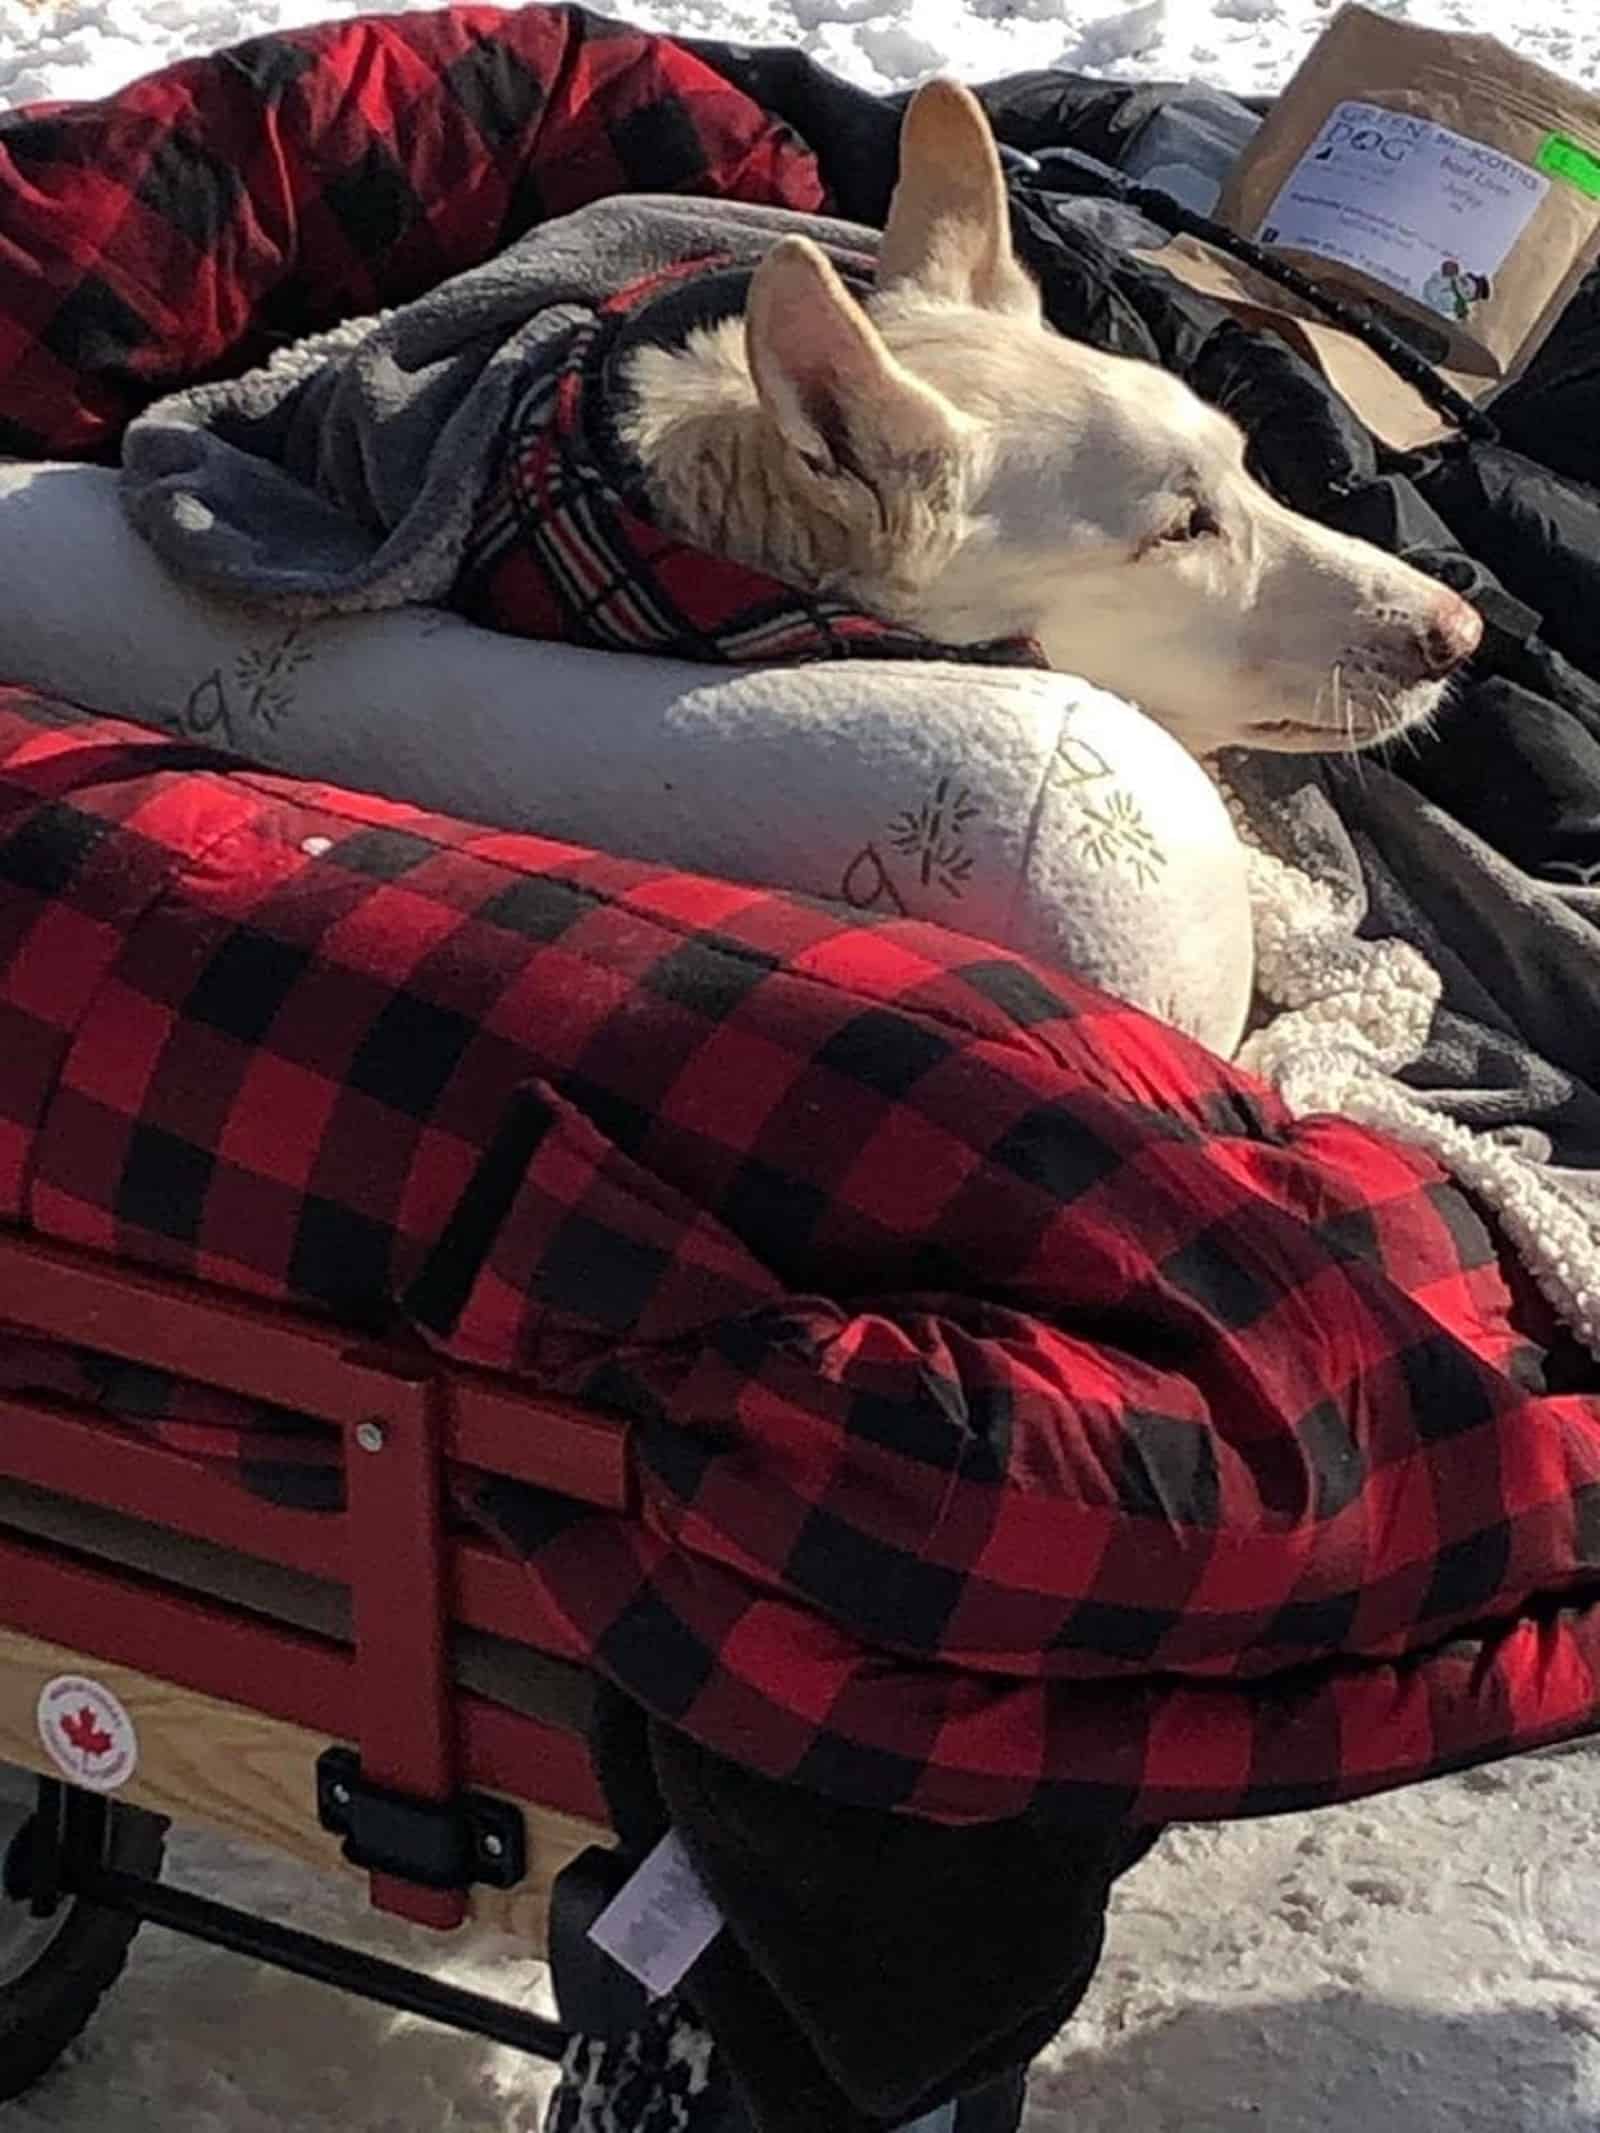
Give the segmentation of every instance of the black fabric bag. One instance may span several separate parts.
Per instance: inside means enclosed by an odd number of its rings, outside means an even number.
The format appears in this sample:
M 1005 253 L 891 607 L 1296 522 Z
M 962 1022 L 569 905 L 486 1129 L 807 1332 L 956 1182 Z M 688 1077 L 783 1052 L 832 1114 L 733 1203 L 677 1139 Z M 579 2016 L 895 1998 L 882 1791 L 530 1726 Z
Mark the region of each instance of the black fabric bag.
M 587 2082 L 625 2082 L 680 2091 L 691 2077 L 684 2020 L 698 2018 L 715 2037 L 733 2092 L 708 2072 L 692 2095 L 694 2133 L 724 2124 L 718 2113 L 741 2110 L 760 2133 L 878 2133 L 930 2119 L 929 2133 L 1007 2133 L 1019 2109 L 1025 2068 L 1081 2001 L 1099 1960 L 1110 1884 L 1151 1847 L 1156 1835 L 1041 1816 L 959 1829 L 852 1808 L 747 1772 L 645 1716 L 612 1689 L 601 1686 L 591 1727 L 592 1750 L 620 1841 L 618 1853 L 586 1854 L 563 1879 L 552 1920 L 552 1961 L 564 2018 L 587 2034 L 580 2052 Z M 588 1925 L 670 1826 L 679 1833 L 727 1924 L 681 1985 L 681 2009 L 658 2003 L 587 1939 Z

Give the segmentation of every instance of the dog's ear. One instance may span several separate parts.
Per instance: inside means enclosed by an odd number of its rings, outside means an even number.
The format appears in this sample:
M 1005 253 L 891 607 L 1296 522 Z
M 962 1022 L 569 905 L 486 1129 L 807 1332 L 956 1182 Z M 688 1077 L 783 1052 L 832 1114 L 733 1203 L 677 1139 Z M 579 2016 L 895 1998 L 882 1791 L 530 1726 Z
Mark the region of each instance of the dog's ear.
M 1008 199 L 998 154 L 987 116 L 971 91 L 955 81 L 934 80 L 915 93 L 907 109 L 901 132 L 899 175 L 880 252 L 879 287 L 910 284 L 947 300 L 1038 322 L 1042 305 L 1036 285 L 1016 260 L 1011 239 Z
M 783 238 L 763 259 L 752 278 L 746 313 L 746 343 L 751 372 L 762 407 L 784 440 L 819 474 L 850 474 L 882 494 L 889 483 L 916 477 L 932 482 L 953 458 L 959 440 L 960 418 L 944 399 L 898 363 L 821 250 L 807 238 Z

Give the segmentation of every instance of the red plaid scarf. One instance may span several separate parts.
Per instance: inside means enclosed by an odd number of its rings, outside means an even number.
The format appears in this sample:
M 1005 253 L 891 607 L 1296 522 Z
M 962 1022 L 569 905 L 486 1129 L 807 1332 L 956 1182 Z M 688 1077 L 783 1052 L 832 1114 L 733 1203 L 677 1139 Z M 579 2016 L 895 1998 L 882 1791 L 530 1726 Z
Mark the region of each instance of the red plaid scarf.
M 641 469 L 619 436 L 618 416 L 628 397 L 627 365 L 641 347 L 680 345 L 690 332 L 743 312 L 750 271 L 708 255 L 688 261 L 623 289 L 572 334 L 560 365 L 533 383 L 517 411 L 501 475 L 479 509 L 457 598 L 464 612 L 486 626 L 552 640 L 715 663 L 783 663 L 845 658 L 948 660 L 990 665 L 1044 665 L 1038 646 L 1021 639 L 950 648 L 833 599 L 790 587 L 772 576 L 692 546 L 663 529 L 653 517 Z M 848 277 L 860 293 L 871 285 L 872 262 L 864 258 Z

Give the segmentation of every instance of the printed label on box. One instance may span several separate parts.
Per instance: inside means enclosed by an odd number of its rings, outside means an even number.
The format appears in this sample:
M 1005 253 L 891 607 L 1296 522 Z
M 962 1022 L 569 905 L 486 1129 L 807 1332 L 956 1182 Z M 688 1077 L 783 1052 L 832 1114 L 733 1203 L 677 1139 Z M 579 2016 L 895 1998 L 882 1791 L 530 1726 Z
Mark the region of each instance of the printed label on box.
M 1461 327 L 1492 294 L 1495 279 L 1550 190 L 1551 178 L 1496 149 L 1416 116 L 1353 100 L 1336 105 L 1314 144 L 1282 187 L 1256 233 L 1263 244 L 1306 252 L 1359 270 Z

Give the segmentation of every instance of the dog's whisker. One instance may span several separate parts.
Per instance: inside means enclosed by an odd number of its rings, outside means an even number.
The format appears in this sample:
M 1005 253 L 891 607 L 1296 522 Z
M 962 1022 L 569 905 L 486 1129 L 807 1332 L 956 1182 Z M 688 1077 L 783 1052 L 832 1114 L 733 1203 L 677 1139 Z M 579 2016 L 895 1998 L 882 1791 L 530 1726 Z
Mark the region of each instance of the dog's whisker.
M 1353 747 L 1355 739 L 1354 711 L 1344 687 L 1345 668 L 1343 660 L 1335 662 L 1332 675 L 1334 690 L 1335 718 L 1347 744 Z
M 1399 737 L 1407 753 L 1414 758 L 1420 758 L 1423 743 L 1433 735 L 1443 707 L 1442 703 L 1431 709 L 1422 717 L 1411 722 L 1404 728 Z
M 1365 752 L 1366 743 L 1372 739 L 1371 730 L 1363 734 L 1358 727 L 1358 707 L 1352 696 L 1343 691 L 1344 667 L 1340 664 L 1342 700 L 1345 708 L 1345 730 L 1356 782 L 1358 786 L 1365 784 L 1368 768 Z M 1380 709 L 1377 716 L 1381 725 L 1383 713 Z M 1370 725 L 1371 717 L 1370 712 L 1367 719 Z
M 1335 661 L 1332 675 L 1334 694 L 1335 720 L 1342 746 L 1341 750 L 1348 758 L 1358 781 L 1365 775 L 1360 753 L 1361 742 L 1357 730 L 1357 710 L 1354 700 L 1346 688 L 1346 661 Z

